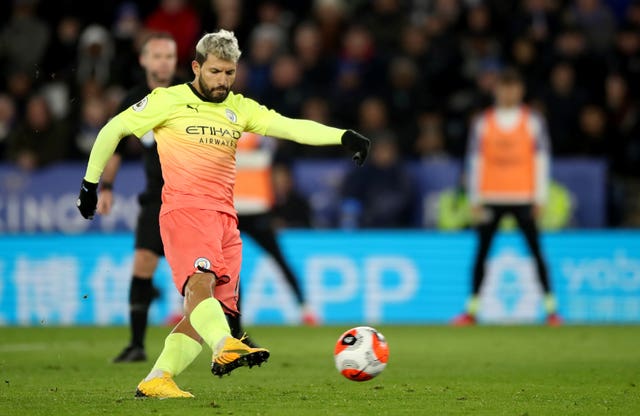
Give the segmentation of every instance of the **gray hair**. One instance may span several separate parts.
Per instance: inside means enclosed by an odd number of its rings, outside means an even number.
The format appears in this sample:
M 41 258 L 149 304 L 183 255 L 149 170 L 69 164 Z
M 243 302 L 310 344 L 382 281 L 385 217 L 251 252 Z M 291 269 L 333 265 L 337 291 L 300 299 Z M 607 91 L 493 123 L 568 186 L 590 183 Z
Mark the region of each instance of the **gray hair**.
M 207 59 L 207 55 L 209 54 L 221 59 L 237 63 L 241 54 L 237 39 L 233 32 L 222 29 L 216 32 L 205 34 L 198 42 L 196 46 L 196 53 L 195 60 L 201 65 Z

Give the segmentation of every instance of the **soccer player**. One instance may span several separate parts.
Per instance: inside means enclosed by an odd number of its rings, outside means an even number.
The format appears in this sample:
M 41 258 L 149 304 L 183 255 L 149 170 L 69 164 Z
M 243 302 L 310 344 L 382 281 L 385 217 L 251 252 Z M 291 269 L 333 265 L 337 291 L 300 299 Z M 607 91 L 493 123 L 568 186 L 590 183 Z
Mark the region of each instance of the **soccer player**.
M 144 344 L 148 319 L 148 313 L 151 303 L 158 293 L 152 284 L 152 279 L 164 250 L 160 233 L 159 220 L 163 179 L 153 131 L 151 129 L 140 138 L 143 148 L 143 163 L 146 180 L 146 188 L 139 197 L 140 209 L 136 227 L 133 269 L 129 295 L 129 306 L 131 341 L 112 361 L 119 363 L 146 361 L 146 354 Z M 155 88 L 176 85 L 175 75 L 177 59 L 177 45 L 172 35 L 164 32 L 152 32 L 142 43 L 139 62 L 145 73 L 145 82 L 132 88 L 123 101 L 119 111 L 123 111 L 143 98 Z M 97 212 L 107 216 L 111 211 L 113 204 L 113 186 L 122 158 L 126 142 L 122 140 L 105 166 L 100 185 Z M 233 336 L 240 337 L 243 333 L 238 315 L 226 314 Z
M 556 302 L 551 290 L 546 266 L 542 256 L 536 220 L 546 199 L 549 180 L 549 141 L 545 123 L 541 116 L 523 104 L 524 84 L 518 73 L 508 68 L 500 74 L 494 93 L 495 105 L 476 119 L 472 127 L 467 158 L 468 166 L 468 188 L 473 217 L 478 222 L 477 229 L 479 240 L 474 266 L 472 294 L 465 312 L 454 320 L 455 326 L 475 325 L 479 304 L 479 292 L 485 276 L 485 264 L 492 241 L 502 218 L 509 213 L 514 216 L 535 259 L 538 279 L 545 294 L 545 307 L 547 314 L 547 322 L 551 325 L 561 324 L 556 311 Z
M 231 336 L 225 313 L 238 314 L 237 295 L 242 248 L 233 201 L 233 189 L 235 173 L 235 153 L 238 140 L 244 131 L 315 145 L 333 145 L 341 143 L 352 153 L 356 163 L 360 165 L 367 159 L 370 141 L 356 132 L 329 127 L 308 120 L 290 119 L 264 107 L 252 100 L 230 91 L 236 75 L 237 63 L 241 53 L 236 39 L 232 32 L 222 30 L 204 35 L 198 42 L 192 68 L 195 77 L 192 82 L 167 88 L 157 88 L 140 101 L 111 119 L 100 131 L 91 152 L 77 202 L 81 215 L 89 220 L 96 213 L 97 189 L 102 171 L 121 138 L 131 134 L 140 137 L 150 130 L 154 132 L 164 180 L 160 218 L 160 230 L 167 260 L 171 268 L 175 286 L 184 297 L 184 317 L 167 337 L 162 351 L 151 371 L 137 386 L 137 396 L 164 398 L 193 397 L 191 393 L 181 390 L 173 380 L 199 355 L 203 341 L 213 350 L 211 371 L 215 375 L 224 375 L 239 367 L 259 365 L 268 359 L 270 352 L 263 348 L 253 348 Z
M 144 345 L 149 307 L 157 292 L 152 283 L 152 278 L 157 268 L 160 257 L 165 255 L 160 233 L 158 220 L 161 204 L 161 192 L 163 183 L 162 174 L 153 131 L 149 130 L 140 138 L 143 148 L 143 163 L 146 180 L 146 188 L 139 197 L 140 211 L 137 221 L 132 276 L 129 295 L 129 308 L 131 341 L 113 361 L 117 363 L 145 361 L 146 357 Z M 131 89 L 123 101 L 119 111 L 123 111 L 143 98 L 155 88 L 173 86 L 177 60 L 177 48 L 175 40 L 169 33 L 158 32 L 150 34 L 144 41 L 141 47 L 139 62 L 145 73 L 145 81 Z M 121 162 L 125 141 L 122 141 L 105 167 L 100 185 L 97 212 L 107 216 L 111 211 L 113 203 L 113 185 Z

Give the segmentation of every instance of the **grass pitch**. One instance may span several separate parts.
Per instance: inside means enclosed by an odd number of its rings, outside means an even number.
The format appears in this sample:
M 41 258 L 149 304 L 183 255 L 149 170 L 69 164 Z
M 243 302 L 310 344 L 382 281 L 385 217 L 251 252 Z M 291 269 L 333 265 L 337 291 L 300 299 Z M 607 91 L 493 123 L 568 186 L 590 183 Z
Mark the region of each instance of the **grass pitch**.
M 210 353 L 205 350 L 194 364 L 175 380 L 181 387 L 195 394 L 195 399 L 167 400 L 137 399 L 133 398 L 136 385 L 153 363 L 115 365 L 110 363 L 128 338 L 127 328 L 60 328 L 0 328 L 0 415 L 157 415 L 517 415 L 640 415 L 640 328 L 631 326 L 615 327 L 492 327 L 458 328 L 423 326 L 380 326 L 390 345 L 390 362 L 384 373 L 372 381 L 361 383 L 348 381 L 338 374 L 333 365 L 332 351 L 335 340 L 348 327 L 255 327 L 250 332 L 253 338 L 272 350 L 271 360 L 260 368 L 242 368 L 221 379 L 211 376 L 209 369 Z M 169 328 L 150 328 L 147 349 L 151 360 L 156 358 Z

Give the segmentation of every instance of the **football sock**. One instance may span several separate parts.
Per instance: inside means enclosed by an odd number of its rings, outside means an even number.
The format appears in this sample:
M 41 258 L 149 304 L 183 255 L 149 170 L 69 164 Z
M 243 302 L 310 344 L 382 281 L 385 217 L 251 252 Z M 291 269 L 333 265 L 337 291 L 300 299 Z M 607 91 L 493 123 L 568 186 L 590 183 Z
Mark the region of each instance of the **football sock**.
M 557 303 L 554 295 L 550 293 L 547 293 L 544 298 L 544 307 L 547 314 L 552 314 L 556 313 L 557 309 Z
M 467 313 L 472 316 L 476 316 L 479 308 L 479 296 L 475 295 L 471 297 L 470 297 L 467 304 Z
M 240 315 L 225 314 L 228 323 L 230 328 L 231 335 L 236 338 L 240 339 L 244 334 L 240 323 Z
M 152 280 L 149 278 L 141 278 L 137 276 L 132 276 L 129 299 L 130 311 L 131 346 L 144 347 L 144 342 L 147 324 L 148 315 L 148 311 L 153 298 L 153 293 Z
M 201 302 L 194 308 L 189 317 L 190 322 L 193 327 L 210 347 L 212 351 L 216 351 L 216 347 L 221 340 L 230 335 L 230 328 L 220 303 L 215 298 L 208 298 Z
M 145 380 L 147 380 L 161 376 L 163 371 L 175 376 L 181 373 L 198 356 L 202 349 L 201 344 L 192 338 L 182 333 L 170 333 L 167 337 L 162 351 L 151 371 Z

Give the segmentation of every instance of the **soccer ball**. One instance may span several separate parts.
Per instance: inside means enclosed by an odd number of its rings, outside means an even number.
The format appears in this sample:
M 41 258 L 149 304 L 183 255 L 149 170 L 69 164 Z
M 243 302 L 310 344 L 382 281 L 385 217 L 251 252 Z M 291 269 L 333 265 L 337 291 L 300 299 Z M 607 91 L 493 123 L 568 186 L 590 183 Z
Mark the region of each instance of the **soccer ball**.
M 343 376 L 353 381 L 367 381 L 377 376 L 385 369 L 388 359 L 389 351 L 387 343 L 383 335 L 374 328 L 365 326 L 360 326 L 348 330 L 341 335 L 336 343 L 334 351 L 334 356 L 336 367 Z

